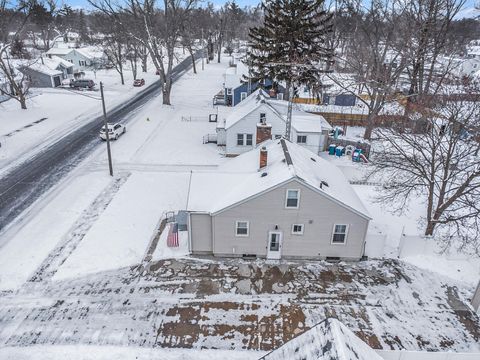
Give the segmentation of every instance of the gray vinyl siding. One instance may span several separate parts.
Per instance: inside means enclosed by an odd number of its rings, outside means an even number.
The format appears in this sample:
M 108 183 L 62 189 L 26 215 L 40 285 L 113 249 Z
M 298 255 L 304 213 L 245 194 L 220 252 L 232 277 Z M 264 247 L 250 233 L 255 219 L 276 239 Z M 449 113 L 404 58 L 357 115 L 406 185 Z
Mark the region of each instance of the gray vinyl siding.
M 211 216 L 208 214 L 204 214 L 190 213 L 190 225 L 191 247 L 190 251 L 195 254 L 212 253 L 212 225 Z
M 36 88 L 49 88 L 54 87 L 53 78 L 53 77 L 57 76 L 61 78 L 61 75 L 59 75 L 51 76 L 35 70 L 28 68 L 23 68 L 21 71 L 29 77 L 31 81 L 29 86 Z
M 359 259 L 363 254 L 365 237 L 368 224 L 368 220 L 294 180 L 288 183 L 220 213 L 214 216 L 213 229 L 215 235 L 214 254 L 221 256 L 240 256 L 244 254 L 254 254 L 264 258 L 267 254 L 268 232 L 274 230 L 276 225 L 283 234 L 282 247 L 282 258 L 314 258 L 337 257 L 345 259 Z M 349 226 L 346 245 L 331 244 L 332 233 L 334 224 L 345 224 Z M 300 189 L 300 204 L 298 209 L 285 209 L 285 195 L 287 189 Z M 249 221 L 249 237 L 235 237 L 235 224 L 236 220 Z M 304 235 L 291 235 L 292 224 L 304 224 Z

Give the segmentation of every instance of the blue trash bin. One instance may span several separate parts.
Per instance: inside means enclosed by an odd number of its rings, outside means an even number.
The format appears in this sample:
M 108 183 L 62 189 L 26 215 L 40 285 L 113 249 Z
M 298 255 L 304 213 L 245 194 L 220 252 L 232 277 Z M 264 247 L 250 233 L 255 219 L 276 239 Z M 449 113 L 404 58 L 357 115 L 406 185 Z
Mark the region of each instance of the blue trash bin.
M 341 157 L 344 153 L 344 148 L 343 146 L 339 146 L 337 147 L 336 147 L 335 151 L 335 155 L 339 157 Z
M 336 145 L 332 144 L 329 147 L 329 155 L 335 155 L 335 153 Z

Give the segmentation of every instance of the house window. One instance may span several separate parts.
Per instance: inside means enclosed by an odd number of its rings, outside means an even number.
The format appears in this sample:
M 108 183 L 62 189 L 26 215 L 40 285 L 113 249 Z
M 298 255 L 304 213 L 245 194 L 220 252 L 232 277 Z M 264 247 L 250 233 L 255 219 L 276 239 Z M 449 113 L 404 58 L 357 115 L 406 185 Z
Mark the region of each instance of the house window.
M 249 222 L 247 221 L 236 221 L 235 226 L 235 235 L 241 237 L 247 237 L 249 234 Z
M 305 135 L 298 135 L 297 138 L 297 143 L 300 144 L 306 144 L 307 142 L 307 136 Z
M 249 146 L 253 145 L 253 134 L 243 134 L 239 133 L 238 135 L 237 133 L 237 146 Z
M 243 146 L 243 135 L 245 134 L 237 134 L 237 146 Z
M 288 208 L 298 208 L 299 206 L 299 204 L 300 190 L 294 189 L 288 189 L 286 192 L 286 200 L 285 207 Z
M 335 224 L 334 227 L 332 239 L 332 244 L 345 244 L 347 235 L 348 227 L 348 225 L 340 224 Z
M 262 124 L 266 124 L 266 113 L 260 113 L 260 123 Z
M 293 224 L 292 227 L 292 234 L 295 235 L 303 235 L 304 229 L 304 224 Z
M 279 100 L 283 100 L 284 98 L 284 94 L 282 93 L 277 93 L 277 99 Z
M 241 92 L 241 97 L 240 95 L 241 99 L 240 101 L 241 101 L 245 100 L 247 96 L 247 92 Z
M 232 88 L 227 88 L 226 91 L 227 95 L 232 95 Z

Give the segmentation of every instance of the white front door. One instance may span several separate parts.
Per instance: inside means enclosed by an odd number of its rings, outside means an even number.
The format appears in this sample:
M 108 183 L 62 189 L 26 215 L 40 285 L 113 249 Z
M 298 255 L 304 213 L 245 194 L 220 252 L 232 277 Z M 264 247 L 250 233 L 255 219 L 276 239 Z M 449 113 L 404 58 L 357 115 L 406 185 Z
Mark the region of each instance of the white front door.
M 268 241 L 268 245 L 267 258 L 270 259 L 281 259 L 282 233 L 277 231 L 271 231 L 270 233 L 269 231 Z

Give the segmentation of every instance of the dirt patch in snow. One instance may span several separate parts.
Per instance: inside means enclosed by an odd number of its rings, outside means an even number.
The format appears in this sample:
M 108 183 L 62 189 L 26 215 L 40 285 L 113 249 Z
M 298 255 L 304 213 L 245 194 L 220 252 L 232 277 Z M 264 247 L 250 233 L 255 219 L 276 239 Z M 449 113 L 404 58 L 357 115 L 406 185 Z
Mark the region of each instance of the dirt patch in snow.
M 376 349 L 443 350 L 463 351 L 478 343 L 480 321 L 462 301 L 464 292 L 452 287 L 437 275 L 397 261 L 370 261 L 354 263 L 298 262 L 272 262 L 260 260 L 244 260 L 192 259 L 186 258 L 164 260 L 152 263 L 141 271 L 135 268 L 106 272 L 62 282 L 50 282 L 41 286 L 25 288 L 17 293 L 0 295 L 0 328 L 10 329 L 0 333 L 0 345 L 23 346 L 31 344 L 99 344 L 153 347 L 270 350 L 279 346 L 327 317 L 336 317 L 368 344 Z

